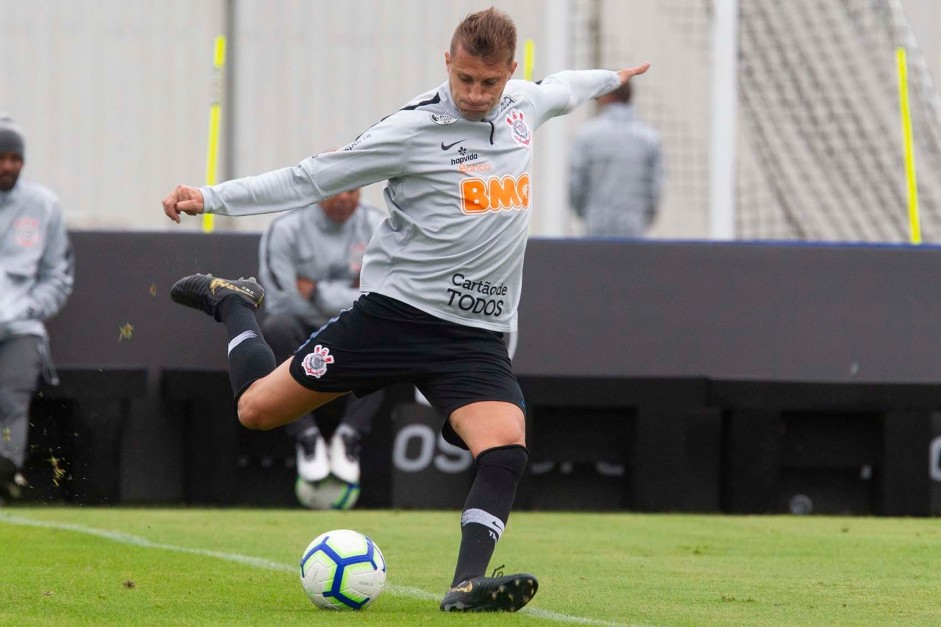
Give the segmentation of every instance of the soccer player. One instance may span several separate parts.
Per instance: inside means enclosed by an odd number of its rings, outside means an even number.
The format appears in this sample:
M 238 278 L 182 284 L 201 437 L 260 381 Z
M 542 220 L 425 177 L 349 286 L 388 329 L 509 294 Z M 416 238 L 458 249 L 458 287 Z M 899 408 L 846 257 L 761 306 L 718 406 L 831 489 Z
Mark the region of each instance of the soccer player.
M 226 325 L 230 374 L 240 422 L 251 429 L 272 429 L 349 392 L 360 396 L 397 382 L 412 382 L 445 419 L 442 431 L 447 440 L 470 450 L 478 468 L 461 516 L 462 535 L 452 585 L 439 606 L 446 611 L 517 611 L 530 601 L 538 588 L 535 575 L 485 576 L 489 561 L 506 524 L 527 459 L 523 398 L 501 335 L 515 330 L 530 212 L 530 172 L 535 129 L 549 119 L 612 90 L 647 70 L 648 64 L 621 70 L 561 71 L 538 83 L 513 80 L 517 29 L 508 15 L 493 8 L 468 15 L 456 28 L 445 56 L 447 81 L 371 127 L 343 149 L 305 159 L 296 166 L 206 187 L 177 186 L 162 202 L 166 216 L 179 223 L 182 213 L 240 215 L 298 208 L 346 190 L 389 179 L 384 194 L 391 217 L 383 221 L 366 250 L 359 300 L 336 319 L 312 335 L 293 357 L 278 367 L 258 328 L 254 311 L 262 304 L 263 288 L 252 279 L 227 280 L 199 274 L 181 278 L 170 290 L 175 302 L 202 310 Z

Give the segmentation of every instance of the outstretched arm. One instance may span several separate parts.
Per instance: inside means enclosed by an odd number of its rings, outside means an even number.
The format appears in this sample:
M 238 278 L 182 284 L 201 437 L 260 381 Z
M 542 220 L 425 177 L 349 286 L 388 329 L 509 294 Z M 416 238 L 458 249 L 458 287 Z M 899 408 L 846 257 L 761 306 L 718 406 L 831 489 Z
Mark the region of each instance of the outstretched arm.
M 647 71 L 650 66 L 649 62 L 637 66 L 616 71 L 608 70 L 566 70 L 550 75 L 538 84 L 533 86 L 537 116 L 534 121 L 536 128 L 550 118 L 568 113 L 585 102 L 611 92 L 628 82 L 631 78 Z
M 201 213 L 234 216 L 239 216 L 278 212 L 305 207 L 338 193 L 402 175 L 410 160 L 404 157 L 410 149 L 412 138 L 422 116 L 401 116 L 393 114 L 370 128 L 365 134 L 341 150 L 327 152 L 306 158 L 294 166 L 277 169 L 262 174 L 234 179 L 210 186 L 193 187 L 186 185 L 177 186 L 163 201 L 164 213 L 175 222 L 180 222 L 181 214 L 197 215 Z

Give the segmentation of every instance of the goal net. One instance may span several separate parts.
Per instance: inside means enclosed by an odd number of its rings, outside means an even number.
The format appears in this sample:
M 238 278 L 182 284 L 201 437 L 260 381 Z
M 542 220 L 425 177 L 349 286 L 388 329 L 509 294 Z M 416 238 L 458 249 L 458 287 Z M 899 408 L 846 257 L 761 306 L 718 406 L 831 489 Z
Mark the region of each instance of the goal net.
M 740 239 L 788 239 L 903 243 L 911 238 L 900 107 L 896 48 L 905 48 L 922 241 L 941 243 L 941 100 L 900 0 L 739 0 L 738 134 L 736 184 L 736 237 Z M 662 132 L 671 204 L 679 211 L 708 211 L 703 205 L 708 196 L 708 122 L 712 0 L 662 0 L 642 17 L 656 23 L 657 37 L 605 28 L 620 10 L 617 2 L 580 0 L 581 11 L 600 10 L 599 58 L 607 65 L 623 58 L 654 58 L 657 69 L 639 89 L 638 113 Z M 585 57 L 594 42 L 583 36 L 574 47 Z M 696 86 L 694 95 L 686 94 L 670 82 Z M 692 97 L 698 104 L 692 108 L 682 101 Z M 640 3 L 629 3 L 636 18 Z M 631 36 L 642 44 L 627 44 Z

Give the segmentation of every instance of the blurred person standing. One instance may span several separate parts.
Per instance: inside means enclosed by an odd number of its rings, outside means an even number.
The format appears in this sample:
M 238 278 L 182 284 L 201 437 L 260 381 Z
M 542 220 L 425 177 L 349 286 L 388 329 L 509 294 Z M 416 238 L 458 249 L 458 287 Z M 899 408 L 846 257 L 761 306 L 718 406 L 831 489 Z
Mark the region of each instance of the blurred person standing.
M 38 184 L 20 179 L 25 157 L 25 143 L 23 129 L 7 114 L 0 114 L 0 250 L 0 501 L 17 496 L 28 482 L 21 472 L 27 457 L 29 429 L 28 415 L 32 397 L 39 385 L 41 375 L 50 385 L 58 382 L 49 356 L 48 337 L 44 321 L 57 314 L 72 292 L 74 266 L 71 246 L 63 221 L 59 200 L 51 190 Z
M 349 308 L 360 295 L 360 274 L 367 244 L 383 217 L 378 209 L 361 201 L 361 191 L 354 189 L 280 216 L 269 225 L 261 239 L 259 253 L 260 281 L 266 290 L 266 314 L 259 325 L 278 362 L 288 359 L 312 334 L 345 309 Z M 350 484 L 358 484 L 360 480 L 360 452 L 362 439 L 370 432 L 373 420 L 383 401 L 383 390 L 362 397 L 348 396 L 336 402 L 345 403 L 339 425 L 333 429 L 318 412 L 309 413 L 285 426 L 297 449 L 297 469 L 299 477 L 308 482 L 320 481 L 330 474 Z M 333 431 L 328 444 L 324 436 Z
M 661 140 L 659 132 L 639 119 L 631 102 L 631 83 L 626 83 L 617 89 L 596 99 L 602 109 L 596 116 L 583 124 L 576 133 L 570 156 L 570 203 L 576 214 L 584 219 L 586 236 L 642 237 L 655 219 L 661 194 L 663 179 Z

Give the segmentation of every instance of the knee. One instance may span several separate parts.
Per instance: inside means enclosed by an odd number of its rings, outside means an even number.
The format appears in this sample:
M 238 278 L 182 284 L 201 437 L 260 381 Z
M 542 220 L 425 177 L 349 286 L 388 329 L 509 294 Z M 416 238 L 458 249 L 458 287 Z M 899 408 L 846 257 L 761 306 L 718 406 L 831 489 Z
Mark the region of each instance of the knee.
M 498 467 L 509 473 L 518 481 L 521 477 L 529 459 L 528 449 L 524 446 L 520 445 L 509 445 L 491 448 L 481 452 L 476 458 L 476 462 L 479 469 L 485 466 L 489 466 Z
M 237 405 L 237 413 L 238 419 L 241 425 L 249 429 L 266 431 L 278 426 L 267 419 L 267 414 L 262 409 L 258 403 L 253 401 L 252 395 L 247 391 L 240 396 Z

